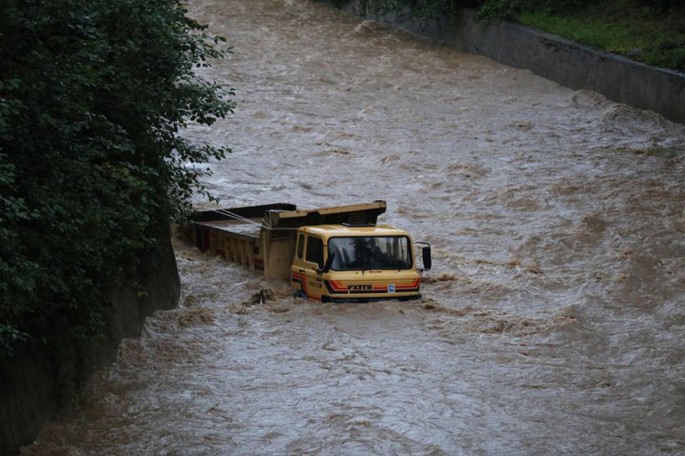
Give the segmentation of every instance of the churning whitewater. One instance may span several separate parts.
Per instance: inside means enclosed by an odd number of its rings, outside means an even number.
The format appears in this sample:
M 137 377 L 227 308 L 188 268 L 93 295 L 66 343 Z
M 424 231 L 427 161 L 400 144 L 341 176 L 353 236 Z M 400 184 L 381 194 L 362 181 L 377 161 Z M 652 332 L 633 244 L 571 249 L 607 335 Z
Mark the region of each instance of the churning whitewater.
M 228 39 L 234 53 L 202 73 L 205 78 L 236 88 L 237 114 L 210 127 L 190 127 L 185 134 L 199 142 L 231 146 L 234 152 L 223 162 L 206 164 L 214 173 L 204 181 L 223 207 L 288 202 L 305 208 L 387 200 L 389 209 L 380 220 L 407 230 L 433 246 L 433 270 L 425 274 L 421 301 L 335 305 L 308 303 L 293 299 L 287 282 L 268 281 L 174 239 L 184 292 L 179 308 L 149 317 L 142 337 L 124 341 L 115 364 L 99 373 L 66 417 L 45 427 L 36 444 L 23 449 L 23 455 L 276 455 L 685 455 L 685 128 L 653 114 L 611 102 L 594 93 L 567 89 L 522 70 L 419 40 L 406 34 L 305 0 L 190 0 L 190 15 Z M 250 298 L 264 289 L 272 299 L 262 304 Z

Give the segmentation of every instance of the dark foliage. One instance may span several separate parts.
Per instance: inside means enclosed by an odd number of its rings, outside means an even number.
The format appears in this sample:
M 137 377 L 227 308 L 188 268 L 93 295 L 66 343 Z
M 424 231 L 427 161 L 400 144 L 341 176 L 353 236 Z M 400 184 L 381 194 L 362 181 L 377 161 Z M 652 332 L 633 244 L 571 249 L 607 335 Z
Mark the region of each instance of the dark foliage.
M 223 54 L 216 47 L 223 39 L 206 37 L 201 26 L 187 17 L 179 0 L 4 0 L 0 5 L 0 356 L 8 356 L 15 341 L 40 337 L 55 318 L 67 321 L 74 331 L 89 338 L 102 318 L 103 289 L 128 279 L 127 272 L 134 271 L 141 254 L 166 233 L 168 218 L 182 214 L 193 191 L 203 191 L 196 180 L 201 172 L 185 164 L 222 158 L 229 149 L 191 144 L 178 135 L 189 120 L 209 124 L 233 111 L 232 93 L 195 77 L 193 68 Z

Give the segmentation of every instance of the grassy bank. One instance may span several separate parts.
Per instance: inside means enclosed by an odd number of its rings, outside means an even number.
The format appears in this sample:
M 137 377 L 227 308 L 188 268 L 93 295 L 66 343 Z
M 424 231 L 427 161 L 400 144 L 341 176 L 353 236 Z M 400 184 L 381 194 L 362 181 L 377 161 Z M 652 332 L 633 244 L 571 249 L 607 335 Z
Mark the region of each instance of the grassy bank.
M 561 13 L 543 9 L 519 12 L 512 19 L 529 26 L 601 50 L 625 56 L 633 60 L 654 66 L 672 69 L 685 73 L 685 6 L 673 7 L 665 9 L 652 6 L 643 6 L 637 1 L 616 0 L 599 3 L 573 12 Z

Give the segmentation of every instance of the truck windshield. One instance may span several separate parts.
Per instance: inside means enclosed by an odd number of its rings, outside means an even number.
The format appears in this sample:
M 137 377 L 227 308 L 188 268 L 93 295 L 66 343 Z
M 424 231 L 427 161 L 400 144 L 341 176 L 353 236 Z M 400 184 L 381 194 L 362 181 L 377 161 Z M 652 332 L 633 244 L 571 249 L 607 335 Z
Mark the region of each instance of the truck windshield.
M 411 269 L 412 263 L 409 239 L 405 236 L 371 236 L 367 237 L 359 236 L 357 237 L 335 237 L 328 240 L 329 254 L 333 255 L 330 269 L 337 270 L 392 269 Z

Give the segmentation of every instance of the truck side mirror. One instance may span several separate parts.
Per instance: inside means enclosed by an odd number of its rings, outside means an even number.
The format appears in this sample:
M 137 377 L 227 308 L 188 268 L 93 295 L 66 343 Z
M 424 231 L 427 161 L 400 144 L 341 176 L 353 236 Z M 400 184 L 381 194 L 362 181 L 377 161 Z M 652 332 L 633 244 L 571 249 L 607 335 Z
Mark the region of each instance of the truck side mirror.
M 430 245 L 427 245 L 422 248 L 422 256 L 424 268 L 426 270 L 430 270 L 432 265 L 431 250 L 431 249 Z
M 330 251 L 327 258 L 326 262 L 323 268 L 317 269 L 317 273 L 320 274 L 329 272 L 332 266 L 332 264 L 335 254 L 333 251 Z

